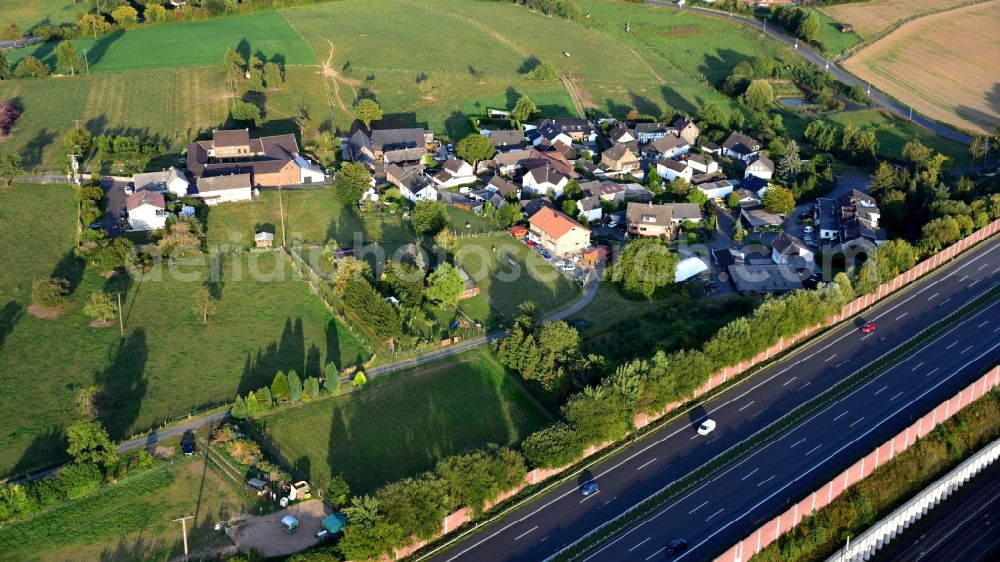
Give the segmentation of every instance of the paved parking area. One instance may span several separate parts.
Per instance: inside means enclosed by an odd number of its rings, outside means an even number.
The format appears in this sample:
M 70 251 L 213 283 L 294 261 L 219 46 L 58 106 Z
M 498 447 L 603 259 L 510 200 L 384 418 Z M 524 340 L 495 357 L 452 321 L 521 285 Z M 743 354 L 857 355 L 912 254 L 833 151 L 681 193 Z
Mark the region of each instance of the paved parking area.
M 120 225 L 121 221 L 119 219 L 121 211 L 125 210 L 127 196 L 124 190 L 125 186 L 130 185 L 130 178 L 107 176 L 102 176 L 101 181 L 101 185 L 105 192 L 107 214 L 105 218 L 105 229 L 110 235 L 115 236 L 122 229 L 114 230 L 111 225 Z

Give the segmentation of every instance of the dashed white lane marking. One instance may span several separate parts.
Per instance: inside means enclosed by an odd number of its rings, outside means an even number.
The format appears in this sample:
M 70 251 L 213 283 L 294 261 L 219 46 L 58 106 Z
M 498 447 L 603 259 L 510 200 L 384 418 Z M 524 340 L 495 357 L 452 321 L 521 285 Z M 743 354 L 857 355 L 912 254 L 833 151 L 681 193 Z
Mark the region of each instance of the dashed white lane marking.
M 940 303 L 939 304 L 938 306 L 942 306 L 951 300 L 950 296 L 948 299 L 946 299 Z
M 759 468 L 755 468 L 755 469 L 748 473 L 742 478 L 741 477 L 741 481 L 744 481 L 755 473 L 759 470 Z
M 897 321 L 900 320 L 904 317 L 908 315 L 908 312 L 904 312 L 904 313 L 897 317 L 896 319 Z
M 644 463 L 637 468 L 636 470 L 640 470 L 651 463 L 656 461 L 658 459 L 654 458 Z
M 865 419 L 864 415 L 853 422 L 849 425 L 849 428 L 851 428 L 859 423 Z
M 913 368 L 912 367 L 911 372 L 913 372 L 920 368 L 920 367 L 924 365 L 924 362 L 921 362 Z
M 520 539 L 529 534 L 538 528 L 537 524 L 536 526 L 529 530 L 514 538 L 515 541 Z
M 963 355 L 970 350 L 973 349 L 974 345 L 970 345 L 970 346 L 963 350 L 960 354 L 964 354 Z
M 798 445 L 802 443 L 807 439 L 804 438 L 802 439 L 801 439 L 792 445 L 791 444 L 790 449 L 794 448 Z
M 928 301 L 940 295 L 940 293 L 939 292 L 927 298 Z
M 708 503 L 708 499 L 701 504 L 690 511 L 689 510 L 689 515 L 692 514 L 697 511 Z
M 717 515 L 718 515 L 724 511 L 724 508 L 720 509 L 715 513 L 708 517 L 705 521 L 707 522 Z
M 795 380 L 798 377 L 794 376 L 793 377 L 784 383 L 783 382 L 783 386 L 786 386 Z
M 765 484 L 775 478 L 775 475 L 772 475 L 772 476 L 756 485 L 759 487 Z
M 873 396 L 876 396 L 888 388 L 888 385 L 886 385 L 874 393 Z
M 818 445 L 805 454 L 805 456 L 808 456 L 822 447 L 822 445 Z
M 837 354 L 835 353 L 825 360 L 825 362 L 829 362 L 830 361 L 834 358 L 835 358 Z
M 986 325 L 989 324 L 989 320 L 986 320 L 977 326 L 977 330 L 979 328 L 981 328 Z
M 739 411 L 742 411 L 754 403 L 754 401 L 751 401 L 739 409 Z
M 651 540 L 651 537 L 647 537 L 647 538 L 637 544 L 628 550 L 628 552 L 631 552 L 642 545 Z
M 940 367 L 935 367 L 935 368 L 925 374 L 925 378 L 929 376 L 940 369 Z
M 833 419 L 833 421 L 837 421 L 838 420 L 844 416 L 847 415 L 848 411 L 845 411 Z
M 947 350 L 951 348 L 958 344 L 958 343 L 957 339 L 956 341 L 949 345 L 945 348 Z
M 901 391 L 895 395 L 891 398 L 890 397 L 890 402 L 895 400 L 897 398 L 905 392 Z

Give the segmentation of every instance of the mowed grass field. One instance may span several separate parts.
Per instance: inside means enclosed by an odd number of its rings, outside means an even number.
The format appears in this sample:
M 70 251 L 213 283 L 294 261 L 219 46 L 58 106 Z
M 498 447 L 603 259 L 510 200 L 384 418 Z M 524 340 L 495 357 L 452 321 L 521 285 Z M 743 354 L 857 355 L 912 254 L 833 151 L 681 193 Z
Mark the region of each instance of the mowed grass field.
M 2 8 L 3 12 L 2 28 L 12 24 L 17 25 L 23 33 L 44 21 L 53 25 L 74 22 L 78 13 L 85 12 L 87 7 L 84 3 L 79 3 L 73 0 L 4 0 Z
M 822 44 L 825 52 L 832 55 L 838 55 L 852 48 L 861 42 L 861 37 L 852 31 L 846 32 L 841 31 L 841 24 L 822 10 L 814 10 L 819 18 L 820 24 L 818 35 L 818 39 Z
M 823 11 L 832 16 L 835 20 L 853 25 L 855 32 L 868 41 L 876 39 L 900 23 L 918 17 L 948 10 L 973 3 L 976 0 L 869 0 L 862 2 L 854 2 L 823 7 Z
M 226 48 L 232 47 L 247 53 L 261 53 L 263 60 L 281 60 L 287 65 L 305 65 L 316 64 L 316 60 L 308 46 L 279 13 L 272 11 L 263 11 L 254 13 L 148 27 L 110 34 L 96 39 L 84 38 L 73 40 L 78 50 L 86 50 L 91 73 L 131 72 L 131 71 L 221 65 Z M 55 43 L 45 43 L 11 52 L 10 58 L 13 65 L 24 56 L 33 55 L 55 67 Z
M 54 560 L 87 562 L 95 560 L 133 561 L 164 560 L 183 555 L 184 549 L 178 524 L 173 519 L 194 514 L 195 518 L 187 521 L 189 549 L 224 547 L 230 542 L 214 528 L 215 523 L 226 520 L 242 512 L 244 505 L 243 498 L 211 469 L 206 469 L 203 459 L 167 467 L 160 467 L 104 488 L 94 495 L 80 500 L 69 502 L 24 521 L 6 525 L 0 530 L 0 550 L 6 559 L 28 562 Z
M 356 236 L 362 241 L 410 241 L 414 236 L 403 224 L 399 217 L 361 217 L 338 200 L 332 187 L 315 189 L 284 191 L 262 190 L 258 198 L 251 202 L 240 202 L 229 205 L 222 205 L 209 209 L 207 239 L 210 245 L 224 244 L 245 246 L 252 243 L 254 234 L 261 229 L 274 232 L 277 240 L 281 240 L 282 227 L 281 210 L 285 212 L 284 223 L 285 233 L 288 244 L 297 241 L 309 244 L 323 244 L 330 240 L 337 240 L 343 247 L 350 247 Z
M 122 75 L 98 74 L 73 78 L 58 78 L 0 81 L 0 99 L 17 99 L 23 107 L 23 112 L 11 137 L 4 142 L 4 150 L 20 151 L 27 168 L 60 171 L 69 168 L 63 138 L 79 119 L 94 134 L 117 132 L 157 135 L 167 140 L 171 150 L 177 153 L 201 131 L 224 125 L 228 115 L 226 90 L 221 65 L 217 68 L 186 69 L 182 71 L 143 71 Z
M 236 395 L 270 382 L 277 370 L 296 369 L 300 374 L 317 375 L 328 360 L 343 368 L 368 359 L 370 353 L 343 324 L 337 323 L 305 281 L 295 277 L 288 263 L 275 254 L 229 255 L 222 260 L 217 314 L 204 326 L 191 310 L 191 295 L 209 279 L 206 265 L 185 265 L 141 277 L 109 280 L 71 260 L 76 216 L 74 191 L 69 187 L 18 185 L 0 193 L 0 254 L 6 259 L 0 278 L 0 364 L 5 366 L 0 388 L 0 476 L 22 472 L 64 458 L 63 428 L 74 420 L 73 399 L 78 389 L 95 384 L 105 393 L 103 420 L 116 440 L 204 406 L 229 401 Z M 53 274 L 69 279 L 73 288 L 69 308 L 56 319 L 41 320 L 26 312 L 32 280 Z M 117 327 L 93 330 L 81 309 L 93 291 L 124 291 L 125 337 L 120 339 Z
M 907 24 L 848 59 L 843 65 L 863 79 L 867 80 L 896 98 L 935 119 L 983 133 L 992 132 L 1000 122 L 1000 47 L 997 32 L 1000 27 L 1000 0 L 992 1 L 925 17 Z
M 546 314 L 559 310 L 574 300 L 580 293 L 579 286 L 567 278 L 539 255 L 524 244 L 505 233 L 498 233 L 460 239 L 456 260 L 479 285 L 483 296 L 509 320 L 517 314 L 521 303 L 532 301 L 537 305 L 539 312 Z
M 267 434 L 286 458 L 307 474 L 314 485 L 324 486 L 333 475 L 342 475 L 350 484 L 354 494 L 369 493 L 384 483 L 431 469 L 441 458 L 490 443 L 513 445 L 551 420 L 551 414 L 529 396 L 484 349 L 480 348 L 433 363 L 372 379 L 360 390 L 332 399 L 315 402 L 266 418 L 261 422 Z

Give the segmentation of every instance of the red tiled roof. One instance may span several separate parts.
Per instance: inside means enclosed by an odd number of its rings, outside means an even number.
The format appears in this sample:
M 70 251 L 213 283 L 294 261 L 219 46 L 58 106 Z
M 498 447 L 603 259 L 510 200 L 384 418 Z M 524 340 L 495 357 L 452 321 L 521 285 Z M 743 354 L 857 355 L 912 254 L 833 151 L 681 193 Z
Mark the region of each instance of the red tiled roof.
M 584 228 L 583 226 L 563 213 L 559 212 L 547 207 L 544 207 L 530 217 L 529 223 L 537 227 L 543 232 L 556 239 L 560 238 L 575 227 Z

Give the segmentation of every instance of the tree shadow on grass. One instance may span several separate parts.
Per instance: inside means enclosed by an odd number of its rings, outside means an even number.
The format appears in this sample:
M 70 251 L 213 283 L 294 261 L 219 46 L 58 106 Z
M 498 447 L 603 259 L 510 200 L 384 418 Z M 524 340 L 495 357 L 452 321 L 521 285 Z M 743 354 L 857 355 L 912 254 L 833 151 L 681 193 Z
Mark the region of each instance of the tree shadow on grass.
M 125 339 L 120 341 L 108 366 L 94 378 L 99 390 L 99 395 L 103 402 L 100 420 L 107 429 L 111 438 L 116 441 L 123 440 L 129 436 L 138 417 L 143 399 L 148 389 L 148 377 L 145 371 L 148 358 L 148 346 L 147 337 L 144 329 L 139 328 L 131 332 Z
M 67 458 L 66 448 L 68 443 L 63 428 L 59 427 L 50 427 L 40 431 L 33 431 L 34 435 L 29 446 L 25 448 L 24 452 L 18 461 L 6 474 L 12 478 L 25 477 L 54 462 L 58 462 Z
M 53 269 L 51 276 L 65 279 L 69 282 L 68 289 L 70 294 L 74 293 L 82 281 L 85 269 L 85 263 L 76 257 L 73 250 L 68 250 L 63 256 Z
M 24 314 L 24 306 L 11 298 L 0 310 L 0 347 L 2 347 L 7 335 L 12 332 L 16 324 Z
M 243 373 L 236 392 L 241 396 L 271 383 L 277 371 L 287 372 L 294 369 L 304 381 L 306 370 L 306 350 L 303 331 L 303 324 L 300 317 L 293 322 L 292 317 L 287 317 L 279 339 L 269 344 L 266 348 L 257 350 L 256 355 L 248 353 L 244 364 Z M 314 376 L 319 373 L 310 373 Z
M 45 149 L 51 145 L 57 136 L 55 132 L 50 132 L 47 127 L 43 129 L 33 136 L 20 152 L 23 164 L 26 169 L 34 169 L 42 165 L 42 160 Z

